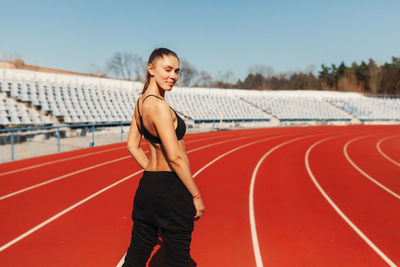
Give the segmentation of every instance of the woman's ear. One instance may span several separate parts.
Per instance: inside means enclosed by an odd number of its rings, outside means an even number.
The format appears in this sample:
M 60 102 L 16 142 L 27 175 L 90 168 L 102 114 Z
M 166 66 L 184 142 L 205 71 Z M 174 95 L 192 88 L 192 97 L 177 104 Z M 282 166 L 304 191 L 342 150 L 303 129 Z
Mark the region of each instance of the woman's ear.
M 154 76 L 154 65 L 150 63 L 149 63 L 147 67 L 148 73 L 149 71 L 150 76 Z

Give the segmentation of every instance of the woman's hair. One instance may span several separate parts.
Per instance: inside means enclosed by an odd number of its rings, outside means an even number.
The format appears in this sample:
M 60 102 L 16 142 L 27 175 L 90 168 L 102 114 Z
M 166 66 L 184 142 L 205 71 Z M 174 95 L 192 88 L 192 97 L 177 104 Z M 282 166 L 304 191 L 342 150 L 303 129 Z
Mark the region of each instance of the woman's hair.
M 175 56 L 178 60 L 179 62 L 179 59 L 176 53 L 166 48 L 155 48 L 151 54 L 150 56 L 147 64 L 154 64 L 156 60 L 161 58 L 165 56 L 166 55 L 171 55 Z M 147 69 L 147 65 L 146 67 L 147 73 L 146 78 L 142 92 L 142 95 L 146 90 L 150 82 L 150 78 L 151 76 Z

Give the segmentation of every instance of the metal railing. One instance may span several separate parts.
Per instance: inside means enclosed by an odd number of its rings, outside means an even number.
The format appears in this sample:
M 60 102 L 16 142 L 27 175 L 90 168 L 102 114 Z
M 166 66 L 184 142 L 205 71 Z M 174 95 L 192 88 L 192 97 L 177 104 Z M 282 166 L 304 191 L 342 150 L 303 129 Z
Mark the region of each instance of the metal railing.
M 83 124 L 68 125 L 48 126 L 33 127 L 13 128 L 0 129 L 0 163 L 40 156 L 79 149 L 110 144 L 114 143 L 127 141 L 130 123 L 125 123 L 119 122 L 117 123 Z

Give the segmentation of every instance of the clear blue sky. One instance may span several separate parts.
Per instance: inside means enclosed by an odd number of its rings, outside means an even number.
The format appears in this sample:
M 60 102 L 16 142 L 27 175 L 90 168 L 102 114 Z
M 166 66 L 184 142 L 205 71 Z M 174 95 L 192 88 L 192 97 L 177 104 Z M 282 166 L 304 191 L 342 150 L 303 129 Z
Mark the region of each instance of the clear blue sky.
M 10 57 L 16 53 L 20 54 L 26 63 L 82 72 L 91 71 L 91 65 L 104 66 L 107 59 L 116 51 L 131 51 L 146 59 L 155 47 L 166 47 L 172 49 L 182 58 L 186 59 L 199 70 L 205 70 L 215 76 L 224 71 L 233 71 L 238 78 L 243 78 L 251 65 L 260 64 L 270 66 L 277 72 L 302 70 L 311 65 L 315 65 L 315 71 L 319 70 L 321 64 L 339 64 L 343 59 L 347 65 L 354 61 L 374 59 L 379 63 L 390 61 L 392 56 L 400 56 L 400 0 L 383 0 L 379 1 L 365 0 L 276 1 L 225 1 L 187 1 L 183 0 L 153 1 L 98 1 L 72 0 L 67 1 L 47 0 L 26 1 L 14 0 L 0 0 L 0 57 Z

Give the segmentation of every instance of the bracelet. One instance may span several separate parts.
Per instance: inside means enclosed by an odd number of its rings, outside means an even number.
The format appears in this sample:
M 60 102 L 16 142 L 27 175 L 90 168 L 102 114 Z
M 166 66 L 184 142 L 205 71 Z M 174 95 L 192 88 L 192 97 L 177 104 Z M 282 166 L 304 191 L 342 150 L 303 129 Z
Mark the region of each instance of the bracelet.
M 200 191 L 198 191 L 194 196 L 193 194 L 193 199 L 197 199 L 201 197 Z

